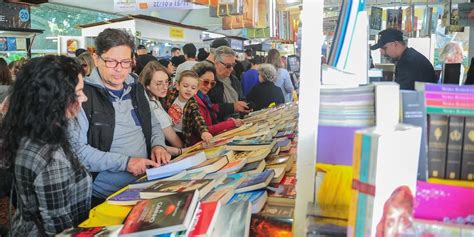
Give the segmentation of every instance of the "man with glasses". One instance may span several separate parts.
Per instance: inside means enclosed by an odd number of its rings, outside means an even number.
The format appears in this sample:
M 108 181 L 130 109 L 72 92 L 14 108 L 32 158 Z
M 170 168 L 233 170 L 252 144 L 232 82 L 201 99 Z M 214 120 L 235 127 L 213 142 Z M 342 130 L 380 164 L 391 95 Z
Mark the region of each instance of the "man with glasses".
M 221 46 L 215 50 L 215 62 L 216 74 L 217 78 L 215 87 L 210 90 L 208 95 L 213 103 L 222 104 L 222 103 L 233 104 L 233 112 L 238 112 L 249 113 L 249 108 L 246 102 L 243 101 L 244 98 L 239 80 L 232 74 L 233 68 L 235 65 L 236 58 L 235 53 L 230 47 L 225 46 Z M 226 118 L 220 118 L 221 121 Z
M 111 194 L 123 187 L 136 180 L 138 176 L 144 174 L 147 167 L 157 167 L 161 164 L 167 163 L 170 159 L 170 155 L 165 148 L 164 138 L 158 121 L 151 111 L 143 86 L 130 75 L 134 60 L 133 58 L 134 38 L 124 31 L 115 29 L 106 29 L 98 35 L 95 42 L 97 51 L 94 55 L 96 69 L 85 80 L 84 92 L 90 100 L 83 104 L 81 112 L 78 116 L 78 121 L 71 125 L 71 138 L 73 147 L 82 163 L 91 173 L 94 179 L 93 187 L 92 206 L 102 203 Z
M 396 61 L 395 80 L 400 85 L 400 89 L 411 90 L 415 90 L 415 81 L 436 83 L 437 81 L 434 69 L 430 61 L 424 56 L 413 48 L 408 48 L 403 38 L 403 32 L 396 29 L 387 29 L 379 32 L 379 40 L 376 44 L 371 46 L 371 50 L 379 49 L 382 55 Z

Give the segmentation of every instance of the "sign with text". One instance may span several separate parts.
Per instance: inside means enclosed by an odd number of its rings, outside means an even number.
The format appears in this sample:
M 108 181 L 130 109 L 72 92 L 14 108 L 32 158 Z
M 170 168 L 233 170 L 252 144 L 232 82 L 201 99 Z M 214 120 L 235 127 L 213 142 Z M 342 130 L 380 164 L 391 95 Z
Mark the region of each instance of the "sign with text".
M 0 12 L 0 26 L 8 28 L 20 28 L 29 29 L 31 28 L 31 24 L 30 11 L 29 6 L 20 4 L 8 3 L 0 2 L 0 9 L 2 9 Z
M 207 6 L 202 6 L 193 4 L 189 2 L 182 0 L 114 0 L 114 10 L 118 12 L 135 12 L 151 10 L 167 9 L 169 8 L 186 10 L 207 8 Z
M 170 27 L 169 30 L 170 34 L 169 32 L 171 38 L 182 39 L 184 39 L 184 30 L 182 28 L 174 27 Z

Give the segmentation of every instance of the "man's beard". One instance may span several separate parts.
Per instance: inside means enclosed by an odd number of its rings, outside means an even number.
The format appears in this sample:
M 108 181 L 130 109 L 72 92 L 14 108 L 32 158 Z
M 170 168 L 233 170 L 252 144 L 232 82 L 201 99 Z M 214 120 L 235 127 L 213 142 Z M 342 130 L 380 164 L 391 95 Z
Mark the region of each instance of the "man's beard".
M 398 59 L 390 57 L 386 55 L 381 56 L 383 57 L 385 62 L 388 63 L 393 63 L 393 64 L 397 63 Z

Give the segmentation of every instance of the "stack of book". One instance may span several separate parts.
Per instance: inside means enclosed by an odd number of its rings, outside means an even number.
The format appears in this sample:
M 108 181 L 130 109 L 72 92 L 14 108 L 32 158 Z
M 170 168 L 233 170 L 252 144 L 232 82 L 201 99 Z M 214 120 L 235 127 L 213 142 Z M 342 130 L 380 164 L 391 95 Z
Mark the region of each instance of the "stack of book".
M 442 84 L 425 84 L 424 87 L 426 106 L 426 111 L 428 115 L 428 165 L 429 177 L 433 178 L 463 180 L 474 180 L 474 136 L 472 135 L 474 132 L 474 86 L 462 86 Z
M 292 217 L 295 197 L 296 171 L 295 161 L 297 129 L 295 124 L 297 107 L 292 103 L 264 110 L 247 117 L 250 122 L 238 128 L 227 131 L 217 136 L 209 148 L 198 145 L 188 149 L 186 153 L 174 159 L 171 163 L 158 168 L 148 169 L 147 175 L 106 199 L 109 204 L 130 206 L 131 210 L 124 222 L 121 235 L 138 235 L 159 234 L 159 236 L 245 236 L 255 230 L 260 230 L 261 226 L 270 220 L 277 219 L 278 226 L 284 226 L 284 232 L 291 236 Z M 269 229 L 252 236 L 266 236 L 274 230 Z
M 317 163 L 344 165 L 351 165 L 352 159 L 353 136 L 355 131 L 359 129 L 375 125 L 375 91 L 373 85 L 351 88 L 321 88 L 320 97 L 320 107 L 318 131 Z

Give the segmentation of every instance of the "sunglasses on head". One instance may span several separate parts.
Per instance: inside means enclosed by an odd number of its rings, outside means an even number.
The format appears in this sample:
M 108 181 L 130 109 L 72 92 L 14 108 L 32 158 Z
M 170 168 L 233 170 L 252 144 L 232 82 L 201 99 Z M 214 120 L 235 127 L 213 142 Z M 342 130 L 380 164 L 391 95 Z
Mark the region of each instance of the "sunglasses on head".
M 223 65 L 224 65 L 226 69 L 230 69 L 234 67 L 236 64 L 235 63 L 227 64 L 221 61 L 218 61 Z
M 202 80 L 200 81 L 202 82 L 204 86 L 208 86 L 211 85 L 209 86 L 214 87 L 216 85 L 216 81 Z

